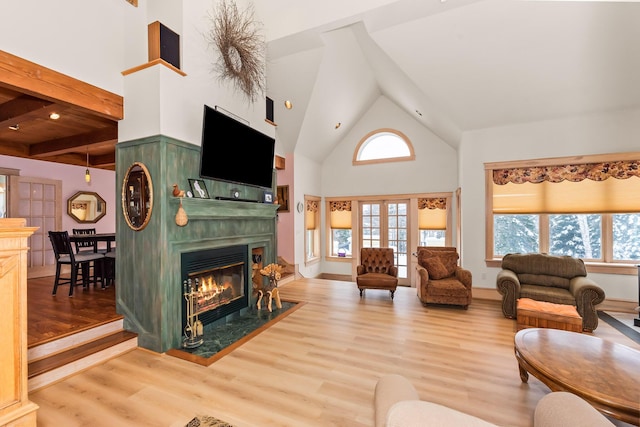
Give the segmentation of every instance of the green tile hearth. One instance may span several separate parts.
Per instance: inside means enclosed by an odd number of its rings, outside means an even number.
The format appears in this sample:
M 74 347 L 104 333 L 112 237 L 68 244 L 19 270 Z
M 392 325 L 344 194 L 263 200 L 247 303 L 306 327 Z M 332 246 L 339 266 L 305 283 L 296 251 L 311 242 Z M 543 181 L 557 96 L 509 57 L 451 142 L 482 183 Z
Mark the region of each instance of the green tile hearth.
M 204 341 L 202 345 L 193 349 L 181 348 L 178 350 L 202 358 L 207 359 L 212 357 L 242 339 L 258 332 L 266 325 L 277 322 L 278 318 L 296 306 L 299 302 L 287 301 L 282 301 L 282 308 L 278 309 L 273 304 L 273 311 L 269 312 L 265 307 L 261 310 L 257 310 L 255 306 L 250 308 L 246 313 L 233 320 L 221 325 L 211 324 L 204 327 Z

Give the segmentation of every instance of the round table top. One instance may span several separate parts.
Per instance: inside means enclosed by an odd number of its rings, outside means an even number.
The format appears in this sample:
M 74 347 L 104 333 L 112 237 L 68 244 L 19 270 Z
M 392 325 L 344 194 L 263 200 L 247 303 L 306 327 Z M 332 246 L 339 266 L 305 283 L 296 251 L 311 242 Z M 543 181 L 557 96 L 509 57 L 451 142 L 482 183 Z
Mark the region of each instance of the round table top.
M 546 384 L 554 391 L 569 391 L 585 399 L 604 412 L 616 417 L 621 412 L 640 422 L 640 352 L 624 345 L 602 339 L 591 335 L 554 329 L 532 328 L 519 331 L 515 337 L 516 358 L 525 363 L 526 370 Z

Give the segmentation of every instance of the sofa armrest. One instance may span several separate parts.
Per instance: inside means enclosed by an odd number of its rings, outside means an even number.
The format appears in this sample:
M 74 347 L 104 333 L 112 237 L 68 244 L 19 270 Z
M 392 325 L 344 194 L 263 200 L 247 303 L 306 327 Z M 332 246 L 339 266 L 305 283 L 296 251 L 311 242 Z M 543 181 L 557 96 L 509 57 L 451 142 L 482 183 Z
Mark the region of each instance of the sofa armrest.
M 393 276 L 393 277 L 397 277 L 398 275 L 398 268 L 395 266 L 393 266 L 389 268 L 389 274 Z
M 455 276 L 467 289 L 471 289 L 472 285 L 472 275 L 471 271 L 458 266 L 457 268 L 456 266 Z
M 538 403 L 534 412 L 534 427 L 559 427 L 570 426 L 611 427 L 615 425 L 592 406 L 581 398 L 571 393 L 565 392 L 553 392 L 544 396 Z
M 427 270 L 423 267 L 417 264 L 416 269 L 417 274 L 416 283 L 417 295 L 420 300 L 424 302 L 424 299 L 426 295 L 426 290 L 428 283 L 429 279 L 429 275 Z
M 580 276 L 571 278 L 569 290 L 575 298 L 578 313 L 583 317 L 583 330 L 592 331 L 597 328 L 598 322 L 598 318 L 596 309 L 596 305 L 604 301 L 605 297 L 604 290 L 597 285 L 594 281 L 584 276 Z
M 396 374 L 388 374 L 380 378 L 376 384 L 374 394 L 375 427 L 385 427 L 388 412 L 391 407 L 398 402 L 406 400 L 419 400 L 418 394 L 414 387 L 408 379 L 403 376 Z
M 365 270 L 365 269 L 363 265 L 357 265 L 356 271 L 357 275 L 361 275 L 364 274 Z
M 516 318 L 517 300 L 520 294 L 520 284 L 517 274 L 511 270 L 503 269 L 497 274 L 496 286 L 499 293 L 503 296 L 502 303 L 502 307 L 503 315 L 508 318 Z

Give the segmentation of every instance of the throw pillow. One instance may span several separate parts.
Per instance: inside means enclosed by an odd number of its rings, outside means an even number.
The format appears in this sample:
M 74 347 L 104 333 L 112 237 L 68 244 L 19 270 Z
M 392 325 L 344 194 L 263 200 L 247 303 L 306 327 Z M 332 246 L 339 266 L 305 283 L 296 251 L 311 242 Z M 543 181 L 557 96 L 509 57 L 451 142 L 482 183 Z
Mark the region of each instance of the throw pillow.
M 430 251 L 421 250 L 419 253 L 419 257 L 418 262 L 428 271 L 430 278 L 436 280 L 452 276 L 455 272 L 457 265 L 457 261 L 459 257 L 456 252 Z
M 429 274 L 429 278 L 436 280 L 448 277 L 447 270 L 445 266 L 442 262 L 439 257 L 434 257 L 430 258 L 423 259 L 423 266 Z

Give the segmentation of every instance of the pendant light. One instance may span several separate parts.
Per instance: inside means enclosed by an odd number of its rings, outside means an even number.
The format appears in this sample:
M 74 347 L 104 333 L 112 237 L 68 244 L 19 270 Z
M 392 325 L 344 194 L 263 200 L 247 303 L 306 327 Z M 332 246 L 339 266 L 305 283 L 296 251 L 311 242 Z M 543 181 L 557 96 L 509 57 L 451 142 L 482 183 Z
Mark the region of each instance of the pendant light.
M 86 154 L 87 162 L 87 167 L 85 173 L 85 181 L 88 183 L 90 183 L 91 179 L 91 177 L 89 169 L 89 158 L 88 147 L 87 149 L 87 156 Z

